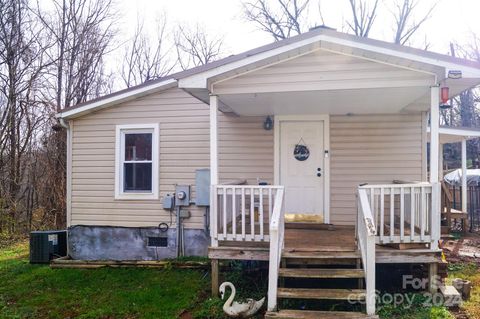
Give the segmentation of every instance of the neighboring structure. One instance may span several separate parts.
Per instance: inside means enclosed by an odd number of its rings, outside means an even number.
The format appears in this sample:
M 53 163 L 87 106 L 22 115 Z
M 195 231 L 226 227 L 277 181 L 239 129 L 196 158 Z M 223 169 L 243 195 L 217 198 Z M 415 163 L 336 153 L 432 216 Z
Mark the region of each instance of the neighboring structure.
M 151 259 L 175 256 L 177 251 L 190 255 L 208 255 L 212 260 L 212 289 L 217 291 L 218 259 L 269 260 L 268 316 L 279 318 L 306 315 L 285 309 L 277 313 L 277 298 L 330 299 L 366 299 L 366 313 L 375 314 L 375 263 L 428 263 L 433 277 L 439 260 L 440 218 L 439 133 L 439 100 L 441 87 L 450 87 L 450 98 L 480 83 L 480 64 L 452 57 L 345 34 L 322 28 L 304 34 L 126 90 L 64 110 L 59 116 L 68 126 L 68 200 L 69 250 L 72 257 L 82 259 Z M 305 289 L 278 287 L 278 277 L 323 278 L 365 278 L 365 289 Z M 191 198 L 176 200 L 186 206 L 165 210 L 176 184 L 192 186 Z M 205 192 L 205 177 L 197 169 L 210 168 L 210 206 L 206 207 L 194 205 Z M 323 264 L 327 260 L 334 263 L 353 263 L 358 269 L 301 268 L 305 264 Z M 416 249 L 399 250 L 384 245 L 415 245 Z M 430 143 L 430 162 L 427 166 L 427 143 Z M 302 223 L 313 219 L 318 223 Z M 328 227 L 317 222 L 334 225 Z

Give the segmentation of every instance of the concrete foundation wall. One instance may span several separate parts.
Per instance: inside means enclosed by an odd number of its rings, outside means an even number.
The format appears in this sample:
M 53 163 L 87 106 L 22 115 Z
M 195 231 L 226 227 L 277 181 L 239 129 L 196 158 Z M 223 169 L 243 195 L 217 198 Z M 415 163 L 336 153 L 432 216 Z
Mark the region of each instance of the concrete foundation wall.
M 157 260 L 176 257 L 176 228 L 171 228 L 163 233 L 158 227 L 121 227 L 99 226 L 87 226 L 79 225 L 68 228 L 68 250 L 69 254 L 73 259 L 84 260 Z M 185 253 L 186 256 L 206 256 L 209 240 L 209 238 L 204 230 L 190 229 L 184 229 Z M 167 237 L 167 247 L 148 247 L 148 237 Z

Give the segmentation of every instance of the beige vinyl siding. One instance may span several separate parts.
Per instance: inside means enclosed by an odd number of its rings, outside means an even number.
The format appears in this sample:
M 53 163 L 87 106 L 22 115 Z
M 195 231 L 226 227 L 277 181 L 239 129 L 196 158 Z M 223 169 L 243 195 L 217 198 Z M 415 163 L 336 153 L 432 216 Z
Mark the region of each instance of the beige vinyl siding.
M 390 115 L 365 115 L 343 116 L 330 116 L 331 169 L 331 222 L 335 224 L 354 224 L 356 213 L 355 191 L 357 186 L 362 183 L 390 183 L 394 180 L 418 181 L 422 180 L 424 148 L 422 144 L 422 114 L 394 114 Z
M 195 185 L 195 169 L 209 167 L 209 107 L 179 89 L 170 89 L 88 115 L 74 120 L 72 139 L 72 169 L 71 224 L 126 226 L 155 226 L 162 222 L 170 222 L 170 216 L 162 207 L 162 199 L 165 193 L 172 192 L 175 184 Z M 422 180 L 422 168 L 422 118 L 421 114 L 394 114 L 382 115 L 330 116 L 331 166 L 331 219 L 334 224 L 353 224 L 355 220 L 355 187 L 361 183 L 390 183 L 393 179 Z M 220 183 L 238 179 L 245 179 L 251 184 L 256 184 L 258 179 L 273 183 L 274 136 L 273 130 L 267 131 L 262 128 L 265 117 L 246 117 L 230 116 L 219 112 L 219 171 Z M 119 124 L 136 124 L 159 123 L 159 184 L 160 200 L 114 200 L 115 166 L 115 126 Z M 204 228 L 204 209 L 191 206 L 192 217 L 186 221 L 186 228 Z
M 428 86 L 434 84 L 434 77 L 429 74 L 414 71 L 347 55 L 339 54 L 319 49 L 313 52 L 243 74 L 233 78 L 212 84 L 215 94 L 230 94 L 303 91 L 350 89 L 358 89 L 384 87 L 398 88 L 408 86 Z
M 178 89 L 169 90 L 151 95 L 88 115 L 74 120 L 72 140 L 72 193 L 71 224 L 126 226 L 156 226 L 161 222 L 170 222 L 170 214 L 162 208 L 162 199 L 165 194 L 173 191 L 175 184 L 195 185 L 195 169 L 209 167 L 209 115 L 208 106 Z M 159 188 L 160 200 L 114 200 L 115 166 L 115 126 L 121 124 L 146 124 L 149 123 L 159 123 Z M 204 228 L 204 209 L 193 206 L 189 206 L 192 216 L 184 222 L 187 228 Z
M 241 117 L 224 115 L 220 113 L 219 122 L 219 176 L 220 184 L 234 180 L 246 180 L 250 184 L 257 184 L 257 180 L 273 183 L 274 139 L 273 130 L 266 131 L 263 127 L 263 123 L 266 117 Z

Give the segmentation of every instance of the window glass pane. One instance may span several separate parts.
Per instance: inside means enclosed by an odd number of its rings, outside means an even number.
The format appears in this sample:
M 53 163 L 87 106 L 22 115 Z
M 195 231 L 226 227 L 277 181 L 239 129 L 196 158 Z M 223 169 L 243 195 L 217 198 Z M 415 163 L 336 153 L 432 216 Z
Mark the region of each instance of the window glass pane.
M 125 134 L 125 161 L 137 161 L 152 160 L 152 133 L 138 133 L 140 134 L 134 133 L 136 134 Z
M 124 192 L 148 192 L 152 191 L 152 163 L 124 163 Z

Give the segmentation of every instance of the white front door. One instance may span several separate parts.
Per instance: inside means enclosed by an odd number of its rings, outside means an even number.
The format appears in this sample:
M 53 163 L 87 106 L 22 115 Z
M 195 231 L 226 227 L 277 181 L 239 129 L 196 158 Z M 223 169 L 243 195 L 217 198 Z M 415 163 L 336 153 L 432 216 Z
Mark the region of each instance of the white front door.
M 279 127 L 280 132 L 279 173 L 280 182 L 285 188 L 285 213 L 290 214 L 308 214 L 324 216 L 324 158 L 325 154 L 324 143 L 324 123 L 322 120 L 314 121 L 295 121 L 281 121 Z

